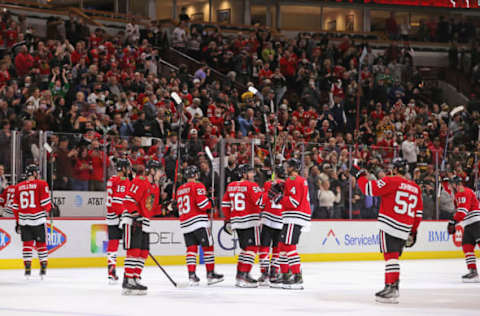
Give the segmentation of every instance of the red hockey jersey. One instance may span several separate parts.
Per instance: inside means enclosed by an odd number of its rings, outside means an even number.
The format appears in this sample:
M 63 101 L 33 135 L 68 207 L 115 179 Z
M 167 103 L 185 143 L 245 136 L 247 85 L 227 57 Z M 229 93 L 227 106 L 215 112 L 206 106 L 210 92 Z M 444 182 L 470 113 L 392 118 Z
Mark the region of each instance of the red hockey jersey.
M 303 227 L 302 231 L 307 231 L 310 229 L 311 211 L 309 193 L 307 180 L 300 176 L 290 177 L 285 181 L 285 186 L 284 195 L 280 203 L 281 203 L 284 209 L 282 216 L 284 223 L 301 225 Z
M 15 193 L 15 185 L 10 185 L 6 188 L 5 188 L 0 197 L 0 204 L 4 209 L 4 216 L 13 216 L 14 214 L 13 205 Z
M 129 179 L 125 177 L 113 176 L 107 181 L 107 195 L 106 204 L 107 210 L 106 219 L 107 225 L 119 225 L 119 217 L 122 213 L 124 209 L 123 206 L 125 195 L 130 183 Z
M 145 176 L 136 176 L 130 183 L 130 185 L 125 195 L 124 202 L 124 207 L 125 209 L 122 214 L 122 217 L 129 217 L 134 220 L 143 222 L 142 229 L 145 232 L 151 232 L 150 219 L 153 215 L 154 209 L 159 200 L 159 194 L 157 190 L 154 190 L 151 184 Z
M 259 226 L 260 224 L 260 206 L 262 205 L 263 193 L 261 188 L 256 183 L 244 180 L 246 181 L 236 181 L 229 184 L 223 197 L 222 202 L 222 210 L 225 216 L 225 218 L 231 222 L 232 229 L 244 229 Z
M 454 202 L 456 208 L 456 212 L 454 216 L 454 220 L 458 222 L 464 221 L 462 223 L 466 226 L 470 225 L 476 222 L 480 221 L 480 204 L 474 192 L 468 187 L 464 187 L 464 191 L 455 193 Z
M 35 179 L 37 180 L 29 180 L 21 182 L 16 186 L 13 204 L 13 208 L 16 218 L 20 225 L 35 226 L 46 223 L 47 213 L 51 208 L 51 199 L 48 184 L 43 180 Z
M 283 225 L 282 212 L 283 214 L 283 208 L 282 204 L 277 204 L 273 201 L 269 199 L 268 195 L 268 191 L 269 191 L 273 183 L 284 183 L 284 180 L 276 179 L 278 180 L 269 181 L 264 184 L 263 202 L 264 206 L 261 215 L 261 222 L 262 224 L 274 229 L 282 229 Z
M 205 186 L 199 182 L 187 182 L 178 188 L 176 195 L 178 208 L 180 219 L 180 224 L 183 234 L 192 232 L 200 228 L 205 228 L 209 226 L 208 219 L 207 210 L 211 208 L 211 204 L 208 198 Z
M 382 197 L 378 216 L 379 228 L 390 235 L 407 241 L 410 231 L 416 232 L 423 216 L 423 203 L 421 190 L 415 182 L 403 178 L 399 176 L 391 176 L 385 177 L 380 180 L 368 180 L 366 176 L 363 176 L 358 179 L 358 184 L 362 192 L 368 196 L 378 196 Z

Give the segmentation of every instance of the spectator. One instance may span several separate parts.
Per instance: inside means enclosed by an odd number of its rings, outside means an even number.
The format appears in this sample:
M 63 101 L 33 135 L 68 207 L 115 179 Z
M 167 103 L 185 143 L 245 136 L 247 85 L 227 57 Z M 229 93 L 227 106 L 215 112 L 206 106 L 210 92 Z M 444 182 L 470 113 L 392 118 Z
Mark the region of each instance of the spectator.
M 386 25 L 385 25 L 388 37 L 391 40 L 398 40 L 399 30 L 395 17 L 395 13 L 393 11 L 390 13 L 390 17 L 386 20 Z
M 32 55 L 28 52 L 26 44 L 20 48 L 20 51 L 15 58 L 15 66 L 16 72 L 19 77 L 23 77 L 24 76 L 28 73 L 30 72 L 34 65 L 34 60 L 32 56 Z
M 100 148 L 100 143 L 96 140 L 94 140 L 91 145 L 91 149 L 88 153 L 88 160 L 90 168 L 89 189 L 91 191 L 105 191 L 105 182 L 106 176 L 105 172 L 108 160 L 104 152 Z
M 317 197 L 319 205 L 317 214 L 316 214 L 315 218 L 341 218 L 341 214 L 334 212 L 334 203 L 340 202 L 341 194 L 341 188 L 339 187 L 336 188 L 336 193 L 330 190 L 330 182 L 327 180 L 323 180 L 316 184 L 320 188 L 317 192 Z
M 92 162 L 88 155 L 88 149 L 85 147 L 81 147 L 78 151 L 74 153 L 75 161 L 73 179 L 72 188 L 76 191 L 89 191 L 89 184 L 90 174 L 92 170 Z

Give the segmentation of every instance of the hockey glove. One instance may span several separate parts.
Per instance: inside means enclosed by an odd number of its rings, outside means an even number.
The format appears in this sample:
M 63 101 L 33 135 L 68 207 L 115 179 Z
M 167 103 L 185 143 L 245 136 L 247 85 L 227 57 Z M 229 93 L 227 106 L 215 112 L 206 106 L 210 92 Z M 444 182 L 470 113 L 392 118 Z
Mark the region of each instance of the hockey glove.
M 284 183 L 274 183 L 271 187 L 268 193 L 268 198 L 272 201 L 277 204 L 280 202 L 283 197 L 284 191 Z
M 352 164 L 351 168 L 349 169 L 349 173 L 354 177 L 357 179 L 367 174 L 367 171 L 359 166 L 359 162 L 355 159 Z
M 224 225 L 223 229 L 230 235 L 234 234 L 233 233 L 233 230 L 231 226 L 231 223 L 229 221 L 225 221 L 224 224 Z
M 19 224 L 17 220 L 15 227 L 15 231 L 17 234 L 21 234 L 21 229 Z
M 417 238 L 417 232 L 415 231 L 416 232 L 411 231 L 409 236 L 406 242 L 405 246 L 406 248 L 410 248 L 414 246 L 416 242 Z
M 448 234 L 451 235 L 455 234 L 456 228 L 455 229 L 456 224 L 455 220 L 451 219 L 448 224 L 447 227 Z

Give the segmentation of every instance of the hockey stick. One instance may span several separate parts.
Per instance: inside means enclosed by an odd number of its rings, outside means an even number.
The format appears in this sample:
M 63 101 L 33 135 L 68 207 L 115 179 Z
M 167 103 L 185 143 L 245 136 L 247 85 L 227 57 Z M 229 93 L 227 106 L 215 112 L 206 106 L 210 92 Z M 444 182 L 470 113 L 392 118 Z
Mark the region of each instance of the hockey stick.
M 211 175 L 212 179 L 211 188 L 211 203 L 214 203 L 215 193 L 214 195 L 215 186 L 215 182 L 214 163 L 214 158 L 210 149 L 207 145 L 204 149 L 207 156 L 211 163 Z M 214 209 L 212 204 L 212 210 L 209 215 L 210 229 L 210 231 L 213 235 L 213 213 Z M 214 238 L 213 237 L 212 240 L 212 244 L 214 240 Z
M 50 192 L 51 198 L 50 196 L 51 201 L 51 205 L 53 205 L 54 201 L 54 199 L 53 192 L 54 194 L 53 187 L 53 161 L 51 161 L 50 164 L 51 172 L 50 181 L 51 183 Z M 50 210 L 50 228 L 51 236 L 53 236 L 54 225 L 53 220 L 52 207 Z M 50 154 L 52 154 L 53 150 L 53 149 L 49 144 L 45 142 L 43 146 L 46 151 Z
M 457 114 L 465 110 L 465 108 L 462 104 L 462 106 L 458 106 L 453 109 L 452 110 L 449 114 L 448 123 L 447 136 L 444 150 L 443 157 L 440 169 L 441 171 L 445 171 L 445 166 L 447 158 L 447 152 L 449 143 L 451 124 L 451 119 Z
M 155 257 L 149 252 L 149 256 L 155 263 L 160 269 L 172 284 L 177 288 L 184 288 L 188 287 L 188 284 L 180 283 L 175 282 L 166 271 L 159 263 Z
M 175 201 L 176 197 L 176 188 L 178 176 L 178 171 L 181 157 L 180 153 L 180 149 L 182 132 L 182 128 L 183 106 L 182 108 L 183 103 L 181 98 L 180 98 L 176 92 L 171 93 L 171 97 L 175 102 L 177 106 L 177 112 L 179 115 L 179 132 L 177 136 L 176 157 L 176 163 L 174 179 L 174 183 L 172 189 L 172 201 Z

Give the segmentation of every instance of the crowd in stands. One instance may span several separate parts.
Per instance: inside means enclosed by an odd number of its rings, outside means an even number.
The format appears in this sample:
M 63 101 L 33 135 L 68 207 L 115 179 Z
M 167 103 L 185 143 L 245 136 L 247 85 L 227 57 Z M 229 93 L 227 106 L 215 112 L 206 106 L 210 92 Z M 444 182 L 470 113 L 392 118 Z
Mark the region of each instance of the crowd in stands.
M 220 139 L 247 140 L 244 144 L 226 143 L 226 183 L 236 179 L 236 165 L 251 162 L 252 145 L 247 141 L 257 137 L 261 142 L 253 147 L 257 181 L 262 184 L 271 177 L 271 166 L 293 156 L 302 158 L 304 175 L 308 178 L 314 218 L 375 218 L 380 200 L 364 196 L 347 174 L 352 157 L 359 157 L 376 178 L 388 174 L 389 164 L 395 156 L 403 156 L 409 161 L 410 175 L 424 187 L 425 218 L 435 218 L 436 203 L 444 216 L 454 210 L 448 198 L 437 201 L 439 170 L 443 160 L 445 140 L 450 136 L 444 177 L 454 172 L 465 177 L 472 186 L 475 178 L 479 113 L 475 110 L 454 116 L 449 135 L 447 125 L 449 107 L 439 95 L 431 96 L 431 89 L 413 63 L 411 51 L 393 44 L 383 52 L 376 52 L 365 42 L 355 42 L 347 36 L 335 41 L 323 34 L 299 33 L 296 38 L 288 39 L 259 27 L 247 34 L 225 36 L 217 29 L 203 28 L 184 19 L 174 29 L 152 24 L 143 30 L 133 21 L 117 34 L 108 34 L 99 28 L 90 32 L 85 22 L 72 15 L 64 27 L 66 32 L 51 32 L 48 39 L 35 38 L 25 20 L 12 17 L 8 11 L 2 13 L 3 56 L 0 62 L 0 147 L 7 148 L 12 144 L 12 130 L 20 131 L 23 165 L 38 160 L 38 131 L 53 131 L 48 140 L 55 150 L 48 158 L 54 165 L 52 180 L 56 190 L 105 190 L 105 178 L 113 174 L 115 157 L 127 153 L 134 166 L 152 159 L 161 160 L 164 167 L 161 183 L 162 204 L 169 204 L 174 180 L 177 152 L 181 158 L 180 171 L 188 164 L 198 164 L 201 171 L 200 179 L 210 191 L 212 184 L 211 164 L 203 152 L 206 145 L 218 156 Z M 159 62 L 165 49 L 170 45 L 205 63 L 192 74 L 185 65 L 178 65 L 178 70 L 164 72 Z M 11 154 L 0 153 L 0 164 L 5 165 L 5 174 L 11 172 Z M 227 74 L 226 81 L 213 80 L 212 67 Z M 184 107 L 177 106 L 169 96 L 176 91 L 183 99 Z M 213 178 L 217 195 L 220 182 L 218 169 Z M 258 94 L 247 91 L 251 85 L 259 90 Z M 243 83 L 246 87 L 241 91 L 234 82 Z

